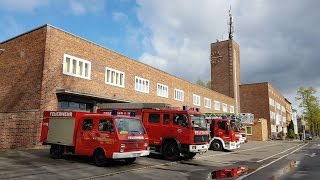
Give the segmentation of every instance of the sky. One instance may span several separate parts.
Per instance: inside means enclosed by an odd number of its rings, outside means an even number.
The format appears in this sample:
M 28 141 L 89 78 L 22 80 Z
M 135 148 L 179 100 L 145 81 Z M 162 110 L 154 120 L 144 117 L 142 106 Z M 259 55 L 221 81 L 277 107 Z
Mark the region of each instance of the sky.
M 210 43 L 228 38 L 227 22 L 230 5 L 234 21 L 234 39 L 240 46 L 241 80 L 242 84 L 262 82 L 269 82 L 285 96 L 293 104 L 293 108 L 297 108 L 298 103 L 295 99 L 299 87 L 313 87 L 320 91 L 320 57 L 319 53 L 320 41 L 320 13 L 318 9 L 320 5 L 320 1 L 311 0 L 187 0 L 92 0 L 0 0 L 0 42 L 45 24 L 50 24 L 131 58 L 192 82 L 199 80 L 210 81 Z

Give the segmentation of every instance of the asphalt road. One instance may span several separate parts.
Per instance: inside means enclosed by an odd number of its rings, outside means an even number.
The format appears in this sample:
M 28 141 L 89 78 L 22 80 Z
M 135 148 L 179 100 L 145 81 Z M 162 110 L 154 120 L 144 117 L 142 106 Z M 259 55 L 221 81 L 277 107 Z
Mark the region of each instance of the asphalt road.
M 95 167 L 89 158 L 69 155 L 63 159 L 55 160 L 50 158 L 48 149 L 10 150 L 4 151 L 0 151 L 0 179 L 44 179 L 48 180 L 55 179 L 128 179 L 132 180 L 139 179 L 163 179 L 167 180 L 174 179 L 186 179 L 190 180 L 195 179 L 211 179 L 217 176 L 229 176 L 233 174 L 233 178 L 244 179 L 319 179 L 320 160 L 320 150 L 319 139 L 308 143 L 304 143 L 297 141 L 272 141 L 262 142 L 254 141 L 241 145 L 241 149 L 231 152 L 222 152 L 210 151 L 201 155 L 197 155 L 195 159 L 172 162 L 164 160 L 156 156 L 139 158 L 133 165 L 126 165 L 121 161 L 115 161 L 104 167 Z

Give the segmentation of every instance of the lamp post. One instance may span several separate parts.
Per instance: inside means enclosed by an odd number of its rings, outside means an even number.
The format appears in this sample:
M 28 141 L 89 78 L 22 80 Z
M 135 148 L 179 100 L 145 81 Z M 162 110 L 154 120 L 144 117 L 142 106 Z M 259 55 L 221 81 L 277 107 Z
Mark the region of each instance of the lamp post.
M 303 136 L 303 140 L 305 140 L 305 126 L 304 115 L 302 115 L 302 120 L 301 125 L 302 123 Z

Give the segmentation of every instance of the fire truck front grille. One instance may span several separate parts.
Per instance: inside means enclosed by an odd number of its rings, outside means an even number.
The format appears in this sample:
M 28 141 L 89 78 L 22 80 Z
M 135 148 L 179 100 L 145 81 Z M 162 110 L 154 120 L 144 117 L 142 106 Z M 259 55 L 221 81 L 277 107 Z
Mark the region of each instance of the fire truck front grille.
M 194 137 L 194 141 L 195 143 L 200 142 L 208 142 L 209 141 L 209 137 L 206 135 L 195 135 Z

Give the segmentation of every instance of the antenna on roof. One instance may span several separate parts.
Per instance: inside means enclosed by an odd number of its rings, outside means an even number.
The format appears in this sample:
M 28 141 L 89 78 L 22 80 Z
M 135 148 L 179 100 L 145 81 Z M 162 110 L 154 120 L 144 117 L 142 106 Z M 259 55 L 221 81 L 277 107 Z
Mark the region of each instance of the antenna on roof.
M 232 40 L 233 38 L 234 29 L 233 24 L 233 18 L 231 12 L 231 6 L 230 4 L 229 15 L 228 30 L 229 35 L 229 39 Z

